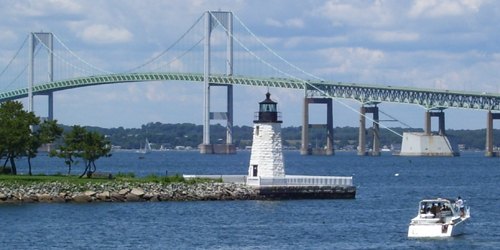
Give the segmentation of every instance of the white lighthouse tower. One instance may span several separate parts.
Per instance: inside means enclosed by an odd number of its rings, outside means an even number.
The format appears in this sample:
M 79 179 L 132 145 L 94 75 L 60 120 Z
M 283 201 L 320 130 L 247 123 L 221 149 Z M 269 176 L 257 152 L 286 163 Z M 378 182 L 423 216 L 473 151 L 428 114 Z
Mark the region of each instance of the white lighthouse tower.
M 249 177 L 285 177 L 285 170 L 282 147 L 281 130 L 281 125 L 282 121 L 279 120 L 277 108 L 277 103 L 270 99 L 270 93 L 268 92 L 265 100 L 259 103 L 258 120 L 254 120 L 253 139 L 251 153 L 250 164 L 248 174 Z

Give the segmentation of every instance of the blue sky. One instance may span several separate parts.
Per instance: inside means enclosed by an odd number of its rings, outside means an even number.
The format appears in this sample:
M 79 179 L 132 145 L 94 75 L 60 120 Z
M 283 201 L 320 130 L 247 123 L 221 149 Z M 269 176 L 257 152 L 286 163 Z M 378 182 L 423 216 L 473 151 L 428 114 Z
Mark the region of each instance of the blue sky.
M 499 93 L 500 77 L 500 50 L 499 46 L 500 5 L 498 1 L 477 0 L 353 1 L 240 1 L 236 0 L 224 1 L 142 1 L 112 0 L 102 1 L 26 0 L 14 1 L 0 1 L 0 70 L 7 65 L 30 31 L 51 31 L 80 57 L 99 68 L 117 72 L 137 66 L 162 52 L 178 38 L 207 10 L 231 10 L 246 26 L 279 55 L 307 72 L 327 80 L 371 84 Z M 108 85 L 63 91 L 55 93 L 55 117 L 61 124 L 129 128 L 138 127 L 149 122 L 202 124 L 203 98 L 203 87 L 202 83 L 176 82 L 147 82 Z M 268 88 L 235 86 L 235 125 L 252 125 L 253 115 Z M 284 120 L 283 126 L 300 126 L 303 92 L 298 90 L 270 89 L 273 99 L 277 101 Z M 477 129 L 486 127 L 486 112 L 450 109 L 446 111 L 446 127 L 456 129 Z M 417 106 L 409 105 L 379 104 L 380 109 L 414 128 L 422 128 L 425 110 Z M 339 103 L 334 103 L 334 126 L 358 126 L 359 115 Z M 312 106 L 311 123 L 324 123 L 326 108 Z M 212 111 L 223 111 L 222 90 L 213 90 Z M 35 111 L 42 116 L 46 115 L 46 101 L 38 96 L 35 100 Z M 360 105 L 354 101 L 340 100 L 358 111 Z M 384 124 L 389 127 L 404 126 L 393 122 Z M 433 128 L 437 128 L 437 121 L 433 121 Z

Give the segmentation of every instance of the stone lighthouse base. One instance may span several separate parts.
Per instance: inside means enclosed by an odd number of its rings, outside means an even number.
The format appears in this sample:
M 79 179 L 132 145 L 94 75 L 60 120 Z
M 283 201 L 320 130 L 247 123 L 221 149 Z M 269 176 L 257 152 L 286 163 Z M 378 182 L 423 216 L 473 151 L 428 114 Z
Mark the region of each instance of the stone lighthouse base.
M 258 194 L 263 196 L 269 199 L 275 200 L 284 199 L 355 199 L 356 191 L 356 186 L 258 186 L 254 187 L 258 192 Z

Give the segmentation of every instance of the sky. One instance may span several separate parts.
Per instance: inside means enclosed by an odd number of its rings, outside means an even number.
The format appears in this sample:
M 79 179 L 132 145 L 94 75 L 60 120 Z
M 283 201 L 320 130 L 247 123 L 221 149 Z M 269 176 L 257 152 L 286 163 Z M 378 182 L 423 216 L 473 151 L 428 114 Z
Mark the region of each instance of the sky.
M 410 1 L 388 0 L 371 1 L 365 0 L 333 0 L 329 1 L 287 0 L 262 1 L 222 0 L 137 1 L 121 0 L 69 1 L 61 0 L 7 0 L 0 3 L 0 70 L 6 67 L 30 31 L 51 31 L 81 58 L 99 68 L 117 72 L 137 66 L 160 54 L 180 37 L 208 10 L 230 10 L 264 43 L 283 58 L 306 72 L 330 81 L 383 85 L 499 93 L 500 66 L 500 2 L 491 0 L 416 0 Z M 203 124 L 203 82 L 143 82 L 96 86 L 56 92 L 54 96 L 54 116 L 61 124 L 90 126 L 136 128 L 150 122 Z M 234 86 L 234 125 L 252 126 L 254 114 L 268 89 L 264 87 Z M 303 91 L 271 88 L 271 98 L 277 102 L 285 127 L 302 125 L 302 105 Z M 449 109 L 446 112 L 446 127 L 453 129 L 481 129 L 486 127 L 486 111 Z M 379 109 L 414 129 L 423 127 L 425 109 L 415 105 L 387 104 L 381 103 Z M 359 126 L 359 103 L 349 100 L 335 100 L 334 105 L 334 127 Z M 224 88 L 214 87 L 212 93 L 212 111 L 224 111 Z M 326 107 L 311 105 L 310 123 L 326 123 Z M 46 116 L 46 98 L 35 97 L 35 113 L 40 116 Z M 402 123 L 385 121 L 382 126 L 405 127 Z M 437 121 L 432 120 L 433 129 L 437 129 Z M 381 120 L 393 120 L 382 114 Z M 225 122 L 212 120 L 212 124 Z

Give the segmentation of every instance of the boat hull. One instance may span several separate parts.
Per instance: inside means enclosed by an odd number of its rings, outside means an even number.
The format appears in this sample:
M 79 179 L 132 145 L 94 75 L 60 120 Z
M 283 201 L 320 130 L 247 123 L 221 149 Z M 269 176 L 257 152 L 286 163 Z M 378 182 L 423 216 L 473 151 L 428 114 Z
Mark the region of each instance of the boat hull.
M 455 223 L 451 224 L 436 223 L 434 224 L 413 224 L 409 226 L 408 237 L 448 237 L 457 236 L 463 234 L 465 230 L 466 220 L 468 218 L 464 218 L 459 221 Z

